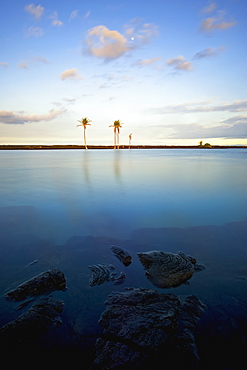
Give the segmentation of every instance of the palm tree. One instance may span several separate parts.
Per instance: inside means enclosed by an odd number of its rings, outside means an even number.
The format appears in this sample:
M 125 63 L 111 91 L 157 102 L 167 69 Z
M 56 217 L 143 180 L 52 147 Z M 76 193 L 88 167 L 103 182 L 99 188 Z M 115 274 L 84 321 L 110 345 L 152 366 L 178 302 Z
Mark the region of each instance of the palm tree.
M 113 125 L 108 126 L 114 128 L 114 148 L 115 150 L 117 146 L 119 150 L 119 141 L 120 129 L 122 124 L 120 120 L 115 120 L 117 121 L 114 121 Z
M 81 123 L 81 124 L 76 126 L 76 127 L 81 126 L 85 127 L 84 128 L 84 141 L 85 149 L 88 149 L 86 143 L 86 129 L 87 125 L 92 125 L 88 122 L 93 122 L 90 120 L 86 117 L 87 118 L 83 118 L 80 120 L 77 121 Z

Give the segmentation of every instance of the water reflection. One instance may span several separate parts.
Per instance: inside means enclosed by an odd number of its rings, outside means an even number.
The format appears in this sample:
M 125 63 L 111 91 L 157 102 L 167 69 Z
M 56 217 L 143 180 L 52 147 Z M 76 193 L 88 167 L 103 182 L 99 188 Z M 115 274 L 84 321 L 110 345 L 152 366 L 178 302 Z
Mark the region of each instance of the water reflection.
M 122 152 L 119 150 L 115 150 L 114 153 L 114 164 L 113 164 L 115 180 L 119 185 L 122 183 L 121 178 L 121 165 L 122 167 L 121 158 Z
M 246 150 L 231 151 L 149 150 L 111 150 L 56 151 L 22 152 L 0 153 L 2 157 L 0 169 L 2 206 L 11 206 L 26 205 L 35 207 L 43 217 L 47 227 L 56 239 L 64 240 L 72 234 L 83 235 L 99 235 L 128 236 L 133 230 L 143 227 L 184 227 L 209 224 L 223 224 L 233 221 L 243 221 L 246 217 L 246 209 L 247 195 L 246 191 L 247 179 L 245 157 Z
M 91 154 L 90 150 L 86 150 L 83 152 L 82 163 L 82 170 L 87 188 L 90 192 L 91 191 L 93 190 L 92 180 L 91 182 L 90 175 L 90 169 L 91 157 L 90 159 Z

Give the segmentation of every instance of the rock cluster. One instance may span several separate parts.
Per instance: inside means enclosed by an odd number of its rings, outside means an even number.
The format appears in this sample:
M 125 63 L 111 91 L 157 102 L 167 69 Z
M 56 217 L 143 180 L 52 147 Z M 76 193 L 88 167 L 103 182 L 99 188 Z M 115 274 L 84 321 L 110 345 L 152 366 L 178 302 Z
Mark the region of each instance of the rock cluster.
M 56 300 L 50 297 L 46 297 L 40 299 L 32 305 L 32 307 L 16 319 L 10 322 L 4 326 L 0 329 L 0 338 L 6 342 L 10 341 L 12 342 L 25 341 L 30 339 L 32 340 L 40 335 L 47 330 L 50 325 L 54 323 L 54 321 L 57 317 L 62 311 L 64 305 L 62 300 L 58 299 Z
M 125 281 L 126 275 L 122 272 L 121 271 L 118 277 L 116 277 L 117 273 L 114 266 L 113 265 L 99 264 L 94 264 L 96 265 L 88 266 L 92 273 L 92 275 L 89 281 L 89 285 L 91 286 L 100 285 L 105 282 L 109 281 L 113 281 L 116 285 L 122 284 Z M 130 256 L 128 252 L 112 244 L 111 248 L 114 254 L 126 267 L 130 265 L 132 257 Z
M 182 303 L 177 296 L 173 294 L 163 294 L 153 290 L 139 288 L 135 289 L 130 288 L 128 291 L 109 296 L 106 302 L 107 308 L 103 313 L 99 321 L 100 325 L 105 329 L 102 338 L 98 339 L 96 343 L 96 357 L 91 369 L 122 369 L 147 368 L 148 364 L 156 369 L 170 368 L 171 364 L 175 369 L 178 364 L 195 368 L 198 361 L 198 355 L 193 332 L 203 311 L 203 306 L 196 296 L 188 296 Z
M 28 341 L 28 343 L 32 343 L 32 340 L 38 338 L 43 333 L 56 321 L 57 323 L 61 322 L 57 315 L 62 312 L 64 304 L 62 300 L 49 297 L 44 297 L 39 299 L 25 312 L 16 319 L 3 326 L 0 330 L 0 336 L 1 342 L 5 345 L 11 344 L 12 346 L 24 344 Z M 33 277 L 20 285 L 17 288 L 6 293 L 5 298 L 9 300 L 21 301 L 26 300 L 16 308 L 20 311 L 34 299 L 26 299 L 29 297 L 37 297 L 51 292 L 57 290 L 64 290 L 66 287 L 66 280 L 64 274 L 58 269 L 52 269 Z

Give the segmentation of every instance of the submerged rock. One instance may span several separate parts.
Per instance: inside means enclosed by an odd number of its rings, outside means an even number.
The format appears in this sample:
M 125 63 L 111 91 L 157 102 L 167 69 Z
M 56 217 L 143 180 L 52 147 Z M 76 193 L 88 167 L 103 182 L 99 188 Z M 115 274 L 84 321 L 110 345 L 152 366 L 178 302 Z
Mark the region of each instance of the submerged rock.
M 203 306 L 196 296 L 188 296 L 182 303 L 177 296 L 173 294 L 163 294 L 153 290 L 138 288 L 136 289 L 130 289 L 126 292 L 119 292 L 110 296 L 106 302 L 107 308 L 102 314 L 99 323 L 104 329 L 102 338 L 98 339 L 96 343 L 96 357 L 91 369 L 130 369 L 139 368 L 146 369 L 148 365 L 156 369 L 172 368 L 176 368 L 178 364 L 192 368 L 197 364 L 199 358 L 193 332 L 196 327 L 203 310 Z
M 12 342 L 16 342 L 23 341 L 31 339 L 36 338 L 48 329 L 49 326 L 53 324 L 56 320 L 57 316 L 62 312 L 64 304 L 62 300 L 58 299 L 56 300 L 49 297 L 46 297 L 39 300 L 33 304 L 31 308 L 24 313 L 15 320 L 11 321 L 0 329 L 0 337 L 2 341 L 10 340 Z
M 115 267 L 112 265 L 108 265 L 98 264 L 96 265 L 88 266 L 91 271 L 92 271 L 92 275 L 89 281 L 89 285 L 91 286 L 100 285 L 104 283 L 105 282 L 112 281 L 116 284 L 120 284 L 124 282 L 126 275 L 121 272 L 119 276 L 117 278 L 116 276 Z
M 91 279 L 89 281 L 89 285 L 91 286 L 100 285 L 107 281 L 115 280 L 114 279 L 113 271 L 115 270 L 115 269 L 113 265 L 108 265 L 98 264 L 96 265 L 88 266 L 92 273 Z
M 115 277 L 114 282 L 115 285 L 119 285 L 123 283 L 125 281 L 126 277 L 126 275 L 122 272 L 121 272 L 118 277 Z
M 66 287 L 66 280 L 64 275 L 59 269 L 55 268 L 42 273 L 21 284 L 17 288 L 6 293 L 6 298 L 13 300 L 23 300 L 30 296 L 36 296 L 49 293 L 55 290 L 64 290 Z
M 137 253 L 140 261 L 146 270 L 145 274 L 150 281 L 156 286 L 160 288 L 165 288 L 176 287 L 184 283 L 189 279 L 190 279 L 196 269 L 200 272 L 200 265 L 196 265 L 196 261 L 193 257 L 187 256 L 181 252 L 177 254 L 168 253 L 161 251 L 152 251 L 144 253 Z
M 110 247 L 111 248 L 114 254 L 124 265 L 125 266 L 129 266 L 131 263 L 132 258 L 127 251 L 124 250 L 114 245 Z

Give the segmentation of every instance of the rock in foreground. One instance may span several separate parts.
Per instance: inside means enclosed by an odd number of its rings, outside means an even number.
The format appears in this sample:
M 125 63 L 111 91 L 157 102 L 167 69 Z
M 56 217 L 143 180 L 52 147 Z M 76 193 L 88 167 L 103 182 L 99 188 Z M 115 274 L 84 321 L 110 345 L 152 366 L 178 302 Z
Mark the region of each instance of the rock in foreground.
M 145 275 L 154 285 L 160 288 L 165 288 L 176 287 L 186 282 L 193 274 L 195 270 L 196 263 L 195 259 L 180 252 L 177 254 L 168 253 L 161 251 L 152 251 L 144 253 L 137 253 L 139 259 L 146 271 Z M 199 270 L 199 267 L 196 268 Z
M 22 342 L 28 340 L 32 340 L 40 335 L 48 329 L 48 328 L 62 311 L 64 305 L 62 300 L 57 300 L 47 297 L 39 300 L 33 304 L 31 308 L 16 319 L 10 322 L 4 326 L 0 329 L 0 337 L 2 342 L 6 342 L 11 341 L 12 344 Z
M 66 287 L 66 280 L 64 274 L 60 270 L 56 268 L 57 269 L 52 269 L 42 273 L 21 284 L 17 288 L 6 293 L 6 298 L 8 299 L 15 300 L 20 301 L 18 300 L 23 300 L 30 296 L 36 296 L 46 294 L 51 292 L 55 290 L 64 290 Z
M 199 358 L 193 332 L 203 311 L 203 304 L 194 296 L 188 296 L 182 303 L 175 294 L 161 294 L 154 290 L 138 288 L 139 289 L 131 289 L 123 293 L 120 292 L 110 296 L 106 302 L 107 308 L 103 313 L 99 321 L 100 325 L 105 329 L 102 338 L 98 339 L 96 343 L 96 358 L 91 368 L 94 369 L 131 369 L 138 368 L 143 369 L 152 368 L 156 369 L 175 368 L 179 365 L 184 367 L 196 368 Z

